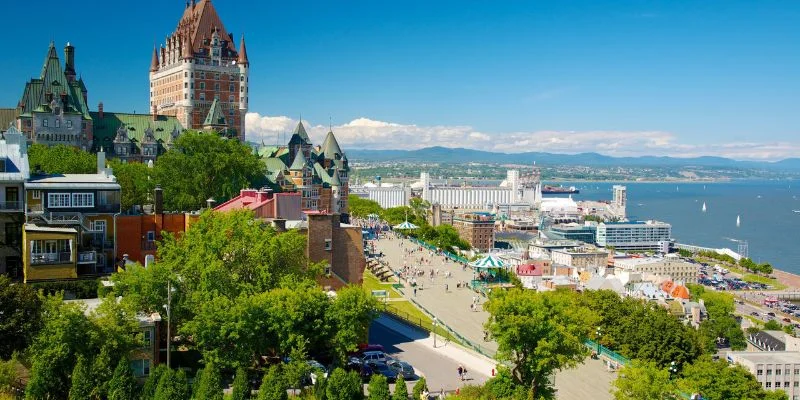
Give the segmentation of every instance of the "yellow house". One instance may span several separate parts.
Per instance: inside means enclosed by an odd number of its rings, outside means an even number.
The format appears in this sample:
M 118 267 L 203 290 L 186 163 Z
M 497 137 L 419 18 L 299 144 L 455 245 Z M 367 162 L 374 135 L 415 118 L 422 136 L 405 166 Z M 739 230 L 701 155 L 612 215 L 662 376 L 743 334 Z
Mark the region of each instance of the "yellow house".
M 24 277 L 25 282 L 48 280 L 74 279 L 78 277 L 77 264 L 78 255 L 77 250 L 77 230 L 73 228 L 40 226 L 25 223 L 23 231 L 22 250 L 23 255 Z

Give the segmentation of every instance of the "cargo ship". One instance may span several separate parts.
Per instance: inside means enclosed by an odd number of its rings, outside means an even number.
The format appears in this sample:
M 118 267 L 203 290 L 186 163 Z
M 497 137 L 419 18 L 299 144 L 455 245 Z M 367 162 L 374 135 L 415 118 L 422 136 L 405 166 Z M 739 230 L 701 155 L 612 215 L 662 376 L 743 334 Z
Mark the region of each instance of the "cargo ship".
M 560 186 L 543 185 L 542 190 L 542 194 L 577 194 L 581 192 L 574 186 L 566 187 L 558 185 Z

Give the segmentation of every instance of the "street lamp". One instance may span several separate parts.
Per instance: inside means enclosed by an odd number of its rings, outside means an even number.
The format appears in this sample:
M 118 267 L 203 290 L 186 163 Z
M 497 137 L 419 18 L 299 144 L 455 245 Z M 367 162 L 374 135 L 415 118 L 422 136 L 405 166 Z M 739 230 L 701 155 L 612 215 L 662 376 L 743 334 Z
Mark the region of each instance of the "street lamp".
M 602 335 L 602 332 L 600 327 L 597 327 L 596 330 L 597 350 L 597 355 L 599 359 L 601 352 L 601 347 L 600 349 L 601 344 L 600 343 L 600 339 Z
M 676 362 L 674 361 L 672 361 L 668 369 L 670 375 L 670 379 L 673 379 L 677 373 L 678 372 L 678 368 Z
M 437 340 L 436 328 L 437 324 L 437 318 L 435 317 L 433 317 L 433 331 L 434 343 L 433 347 L 436 348 L 437 346 L 436 340 Z
M 170 365 L 171 341 L 171 293 L 176 290 L 171 286 L 171 281 L 168 281 L 168 285 L 167 302 L 168 303 L 163 306 L 167 313 L 167 366 L 169 369 Z

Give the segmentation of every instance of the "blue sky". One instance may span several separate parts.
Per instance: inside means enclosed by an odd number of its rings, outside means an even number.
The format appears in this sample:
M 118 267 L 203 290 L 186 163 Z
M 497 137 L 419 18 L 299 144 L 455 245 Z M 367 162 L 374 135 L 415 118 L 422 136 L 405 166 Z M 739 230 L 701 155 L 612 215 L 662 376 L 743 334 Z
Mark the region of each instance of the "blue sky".
M 251 65 L 250 112 L 247 134 L 253 140 L 272 140 L 293 125 L 301 113 L 315 137 L 323 135 L 330 117 L 341 142 L 353 148 L 418 148 L 436 144 L 508 151 L 598 152 L 614 155 L 722 155 L 740 159 L 776 159 L 800 155 L 800 1 L 703 1 L 454 1 L 238 2 L 217 0 L 213 1 L 227 29 L 237 37 L 245 32 Z M 4 53 L 5 80 L 0 81 L 0 106 L 12 107 L 20 97 L 26 80 L 38 74 L 50 39 L 60 48 L 69 40 L 76 48 L 76 66 L 88 84 L 91 108 L 103 100 L 106 110 L 144 112 L 148 104 L 148 68 L 152 47 L 174 29 L 185 5 L 183 1 L 141 1 L 133 2 L 80 2 L 81 7 L 63 8 L 63 2 L 40 1 L 53 16 L 32 21 L 31 9 L 23 1 L 6 4 L 5 29 L 26 42 Z M 33 30 L 30 22 L 44 23 Z

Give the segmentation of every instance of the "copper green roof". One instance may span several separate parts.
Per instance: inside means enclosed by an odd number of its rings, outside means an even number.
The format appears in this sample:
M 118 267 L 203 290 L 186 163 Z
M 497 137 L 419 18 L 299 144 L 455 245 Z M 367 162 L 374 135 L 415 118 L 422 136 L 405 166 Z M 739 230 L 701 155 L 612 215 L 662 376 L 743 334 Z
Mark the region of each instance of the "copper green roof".
M 302 151 L 298 149 L 298 150 L 295 156 L 292 164 L 289 169 L 289 170 L 294 171 L 298 171 L 303 170 L 303 169 L 307 163 L 307 161 L 305 157 L 304 156 Z
M 343 154 L 335 137 L 332 131 L 329 131 L 325 138 L 321 147 L 321 152 L 322 156 L 326 159 L 333 160 L 337 160 L 342 158 Z
M 8 129 L 10 124 L 14 123 L 19 115 L 18 109 L 13 108 L 0 108 L 0 131 L 4 131 Z
M 170 144 L 184 129 L 175 116 L 158 115 L 154 122 L 151 114 L 133 114 L 125 113 L 105 112 L 102 119 L 97 112 L 92 112 L 94 141 L 94 151 L 98 150 L 101 146 L 107 150 L 113 148 L 113 142 L 117 134 L 118 129 L 122 126 L 126 128 L 128 136 L 132 142 L 141 143 L 148 128 L 152 129 L 155 140 L 163 145 Z
M 51 42 L 39 78 L 34 78 L 27 82 L 20 103 L 19 113 L 24 116 L 29 116 L 42 105 L 49 105 L 47 98 L 48 92 L 55 97 L 59 97 L 64 93 L 67 97 L 67 103 L 63 111 L 67 113 L 80 113 L 84 119 L 91 119 L 88 107 L 83 96 L 82 90 L 86 90 L 82 80 L 69 82 L 63 70 L 53 42 Z
M 286 166 L 281 159 L 277 158 L 266 158 L 262 160 L 266 167 L 266 175 L 268 179 L 271 183 L 276 183 L 277 179 L 279 175 L 287 170 Z
M 227 123 L 218 98 L 215 97 L 212 103 L 208 113 L 203 124 L 204 127 L 226 127 Z
M 302 122 L 303 121 L 299 121 L 293 133 L 293 135 L 297 135 L 306 142 L 310 144 L 310 139 Z

